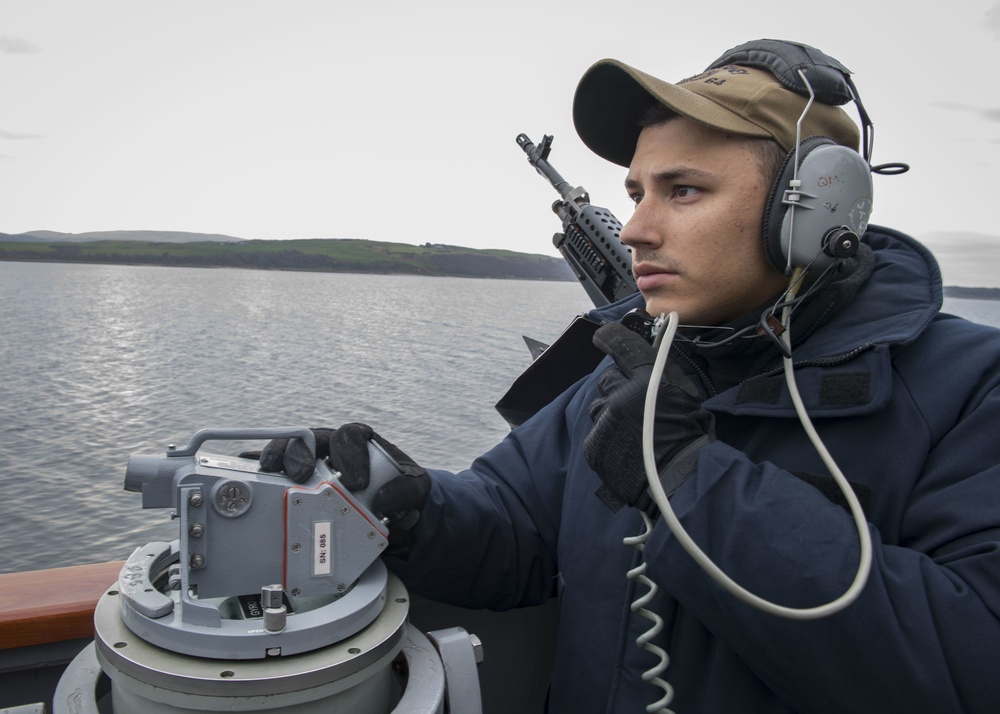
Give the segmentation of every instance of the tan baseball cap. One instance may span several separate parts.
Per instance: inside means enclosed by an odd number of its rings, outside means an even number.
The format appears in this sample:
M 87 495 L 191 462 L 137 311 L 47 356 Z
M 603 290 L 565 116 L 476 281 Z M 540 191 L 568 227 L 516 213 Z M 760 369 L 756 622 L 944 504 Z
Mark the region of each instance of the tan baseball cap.
M 724 132 L 751 137 L 773 138 L 788 152 L 795 146 L 796 124 L 809 99 L 784 87 L 770 71 L 756 67 L 731 64 L 712 69 L 674 84 L 668 83 L 614 59 L 605 59 L 594 64 L 580 80 L 574 97 L 573 118 L 578 134 L 586 145 L 600 156 L 626 168 L 630 164 L 641 128 L 638 122 L 641 114 L 652 102 L 659 102 L 686 117 Z M 860 139 L 858 126 L 842 108 L 814 101 L 803 123 L 801 138 L 820 134 L 857 151 Z

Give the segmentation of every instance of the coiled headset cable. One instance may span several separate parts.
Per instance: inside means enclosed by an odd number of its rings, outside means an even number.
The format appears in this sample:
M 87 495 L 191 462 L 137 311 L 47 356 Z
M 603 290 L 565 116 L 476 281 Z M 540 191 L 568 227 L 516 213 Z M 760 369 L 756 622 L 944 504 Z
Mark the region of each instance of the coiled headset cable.
M 646 706 L 646 714 L 675 714 L 667 706 L 673 698 L 673 687 L 660 676 L 669 665 L 669 656 L 664 649 L 651 642 L 659 635 L 663 628 L 663 620 L 658 614 L 646 607 L 655 599 L 659 589 L 656 583 L 645 574 L 647 564 L 640 554 L 640 564 L 625 574 L 630 581 L 646 586 L 647 592 L 630 603 L 630 610 L 652 621 L 653 625 L 636 638 L 636 644 L 642 649 L 654 655 L 657 659 L 657 664 L 642 673 L 641 679 L 658 687 L 664 692 L 662 698 Z M 644 522 L 645 530 L 642 534 L 624 539 L 624 544 L 634 547 L 642 554 L 645 543 L 652 533 L 653 521 L 645 511 L 639 510 Z

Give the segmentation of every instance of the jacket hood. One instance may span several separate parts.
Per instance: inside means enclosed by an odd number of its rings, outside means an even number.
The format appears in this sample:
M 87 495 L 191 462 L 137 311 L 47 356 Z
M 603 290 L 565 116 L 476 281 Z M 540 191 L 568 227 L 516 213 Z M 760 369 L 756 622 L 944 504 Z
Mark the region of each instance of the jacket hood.
M 939 267 L 929 250 L 911 237 L 888 228 L 871 226 L 863 238 L 872 249 L 875 257 L 875 266 L 871 277 L 859 291 L 852 302 L 832 317 L 828 325 L 797 349 L 797 355 L 806 358 L 831 358 L 865 346 L 892 346 L 908 344 L 917 338 L 940 310 L 942 303 L 942 282 Z

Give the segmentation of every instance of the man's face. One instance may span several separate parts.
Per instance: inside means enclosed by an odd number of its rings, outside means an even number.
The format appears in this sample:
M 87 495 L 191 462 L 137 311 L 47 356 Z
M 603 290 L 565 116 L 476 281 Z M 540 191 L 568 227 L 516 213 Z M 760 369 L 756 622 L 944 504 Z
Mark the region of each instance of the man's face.
M 678 311 L 682 325 L 720 325 L 737 318 L 781 292 L 788 280 L 766 262 L 762 245 L 763 212 L 769 189 L 745 140 L 731 137 L 683 117 L 642 129 L 626 180 L 626 188 L 635 205 L 634 213 L 621 232 L 621 240 L 633 249 L 633 271 L 650 315 Z

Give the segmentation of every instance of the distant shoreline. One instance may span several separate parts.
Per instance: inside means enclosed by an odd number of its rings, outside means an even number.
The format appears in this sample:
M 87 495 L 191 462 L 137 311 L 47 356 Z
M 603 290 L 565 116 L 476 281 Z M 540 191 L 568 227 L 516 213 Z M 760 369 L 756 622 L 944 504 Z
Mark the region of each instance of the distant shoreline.
M 944 296 L 961 299 L 992 300 L 1000 300 L 1000 288 L 983 288 L 952 286 L 944 286 L 943 291 Z
M 129 239 L 65 240 L 0 235 L 0 261 L 147 265 L 170 267 L 204 267 L 346 273 L 386 274 L 559 281 L 564 282 L 575 281 L 576 277 L 562 258 L 502 250 L 483 250 L 440 244 L 417 245 L 349 239 L 324 239 L 267 241 L 211 240 L 189 241 L 146 241 Z

